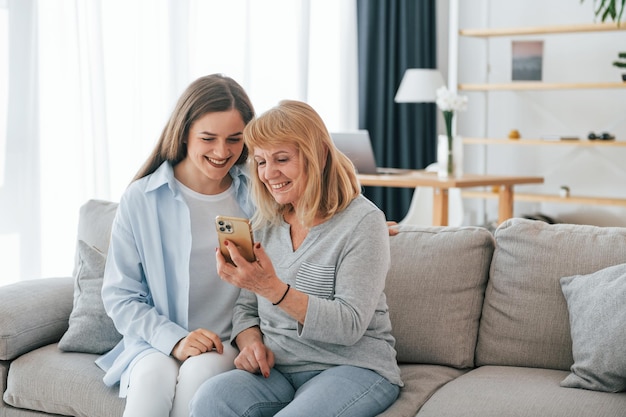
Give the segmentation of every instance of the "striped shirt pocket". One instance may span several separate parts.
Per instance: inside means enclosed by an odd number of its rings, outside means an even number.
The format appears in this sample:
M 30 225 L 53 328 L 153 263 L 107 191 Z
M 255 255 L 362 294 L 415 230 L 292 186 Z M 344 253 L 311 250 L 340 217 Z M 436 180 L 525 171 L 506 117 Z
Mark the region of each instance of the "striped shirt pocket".
M 303 262 L 298 271 L 296 277 L 296 289 L 312 296 L 329 299 L 333 297 L 334 293 L 335 273 L 335 267 L 331 266 L 316 264 L 307 262 Z

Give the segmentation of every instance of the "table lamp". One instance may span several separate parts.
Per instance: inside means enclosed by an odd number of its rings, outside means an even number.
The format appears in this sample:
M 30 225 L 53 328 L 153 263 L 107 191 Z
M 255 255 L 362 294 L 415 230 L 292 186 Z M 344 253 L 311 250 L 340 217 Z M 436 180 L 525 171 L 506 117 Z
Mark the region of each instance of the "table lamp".
M 399 103 L 431 103 L 437 101 L 437 90 L 446 85 L 440 72 L 435 69 L 418 69 L 412 68 L 406 70 L 402 79 L 394 100 Z M 444 135 L 438 135 L 437 140 L 437 168 L 438 176 L 444 178 L 451 176 L 461 176 L 463 163 L 462 152 L 463 154 L 462 140 L 455 136 L 451 142 L 448 136 Z
M 445 85 L 442 75 L 437 69 L 418 69 L 412 68 L 406 70 L 395 97 L 395 102 L 402 103 L 436 102 L 436 92 L 438 88 Z

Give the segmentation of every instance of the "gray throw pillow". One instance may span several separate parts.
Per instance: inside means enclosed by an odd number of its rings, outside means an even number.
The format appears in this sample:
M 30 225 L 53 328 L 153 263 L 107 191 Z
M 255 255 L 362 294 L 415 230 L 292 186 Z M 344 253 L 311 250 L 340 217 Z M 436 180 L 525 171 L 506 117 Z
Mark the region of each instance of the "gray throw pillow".
M 59 342 L 58 347 L 64 351 L 68 351 L 101 354 L 110 350 L 121 340 L 121 336 L 117 331 L 110 317 L 106 314 L 101 296 L 101 292 L 106 256 L 95 248 L 90 246 L 83 241 L 78 240 L 78 266 L 75 279 L 74 304 L 69 319 L 69 328 Z
M 561 288 L 566 299 L 569 313 L 574 363 L 571 367 L 571 373 L 561 382 L 561 386 L 608 392 L 618 392 L 626 390 L 626 309 L 626 264 L 620 264 L 600 270 L 591 274 L 566 277 L 560 279 Z

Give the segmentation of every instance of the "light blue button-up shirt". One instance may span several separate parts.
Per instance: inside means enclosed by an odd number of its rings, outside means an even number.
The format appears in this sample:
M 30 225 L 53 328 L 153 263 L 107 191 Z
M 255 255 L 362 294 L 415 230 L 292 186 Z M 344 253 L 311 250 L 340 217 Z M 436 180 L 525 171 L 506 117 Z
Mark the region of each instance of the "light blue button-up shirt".
M 192 246 L 190 213 L 186 203 L 177 186 L 171 164 L 165 161 L 155 172 L 131 184 L 122 197 L 113 223 L 111 240 L 105 269 L 102 295 L 106 311 L 112 318 L 118 331 L 124 335 L 123 341 L 95 362 L 106 372 L 104 383 L 110 386 L 121 380 L 120 396 L 125 396 L 127 369 L 132 361 L 155 350 L 169 355 L 177 342 L 188 334 L 189 260 Z M 253 214 L 254 208 L 249 191 L 249 179 L 246 172 L 239 166 L 234 166 L 230 171 L 237 201 L 248 218 Z M 233 314 L 229 311 L 217 314 Z

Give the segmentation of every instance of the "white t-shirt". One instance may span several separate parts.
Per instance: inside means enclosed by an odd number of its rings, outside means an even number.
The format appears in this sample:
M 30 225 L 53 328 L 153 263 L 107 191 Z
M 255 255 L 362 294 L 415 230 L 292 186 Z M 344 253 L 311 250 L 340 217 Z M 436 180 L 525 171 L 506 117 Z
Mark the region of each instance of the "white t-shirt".
M 246 217 L 235 199 L 235 191 L 232 186 L 224 192 L 216 195 L 206 195 L 194 191 L 177 181 L 179 187 L 190 211 L 192 238 L 192 245 L 189 264 L 190 272 L 188 330 L 192 331 L 199 328 L 204 328 L 218 334 L 223 341 L 229 340 L 232 328 L 232 317 L 234 304 L 239 294 L 240 289 L 224 281 L 218 276 L 216 268 L 215 251 L 218 246 L 217 233 L 215 227 L 215 216 L 220 215 Z

